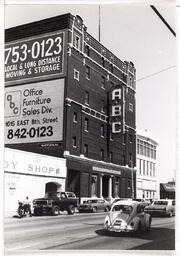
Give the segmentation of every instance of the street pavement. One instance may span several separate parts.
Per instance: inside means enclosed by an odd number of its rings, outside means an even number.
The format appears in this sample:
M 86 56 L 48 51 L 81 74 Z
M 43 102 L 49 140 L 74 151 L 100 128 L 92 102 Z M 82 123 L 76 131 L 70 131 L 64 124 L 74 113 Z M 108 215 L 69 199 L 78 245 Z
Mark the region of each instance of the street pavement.
M 103 223 L 106 213 L 102 212 L 100 213 L 77 213 L 72 216 L 65 213 L 59 216 L 55 216 L 27 217 L 20 219 L 16 217 L 6 218 L 4 226 L 5 228 L 5 251 L 11 251 L 22 250 L 26 251 L 33 250 L 86 250 L 175 250 L 175 217 L 170 218 L 166 217 L 152 217 L 152 227 L 150 232 L 144 233 L 139 235 L 119 233 L 108 235 L 103 231 Z

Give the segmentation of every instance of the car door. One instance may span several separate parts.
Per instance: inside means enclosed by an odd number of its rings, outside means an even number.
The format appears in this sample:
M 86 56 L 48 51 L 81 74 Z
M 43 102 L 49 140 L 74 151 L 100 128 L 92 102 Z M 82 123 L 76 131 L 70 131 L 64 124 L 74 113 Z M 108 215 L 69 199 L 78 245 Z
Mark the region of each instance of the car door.
M 172 203 L 173 215 L 175 215 L 175 200 L 172 200 Z
M 145 229 L 146 225 L 146 218 L 145 217 L 144 206 L 140 204 L 137 206 L 137 216 L 139 219 L 141 224 L 141 228 L 144 229 Z
M 104 210 L 104 205 L 105 201 L 103 199 L 99 199 L 98 202 L 98 209 L 100 210 Z

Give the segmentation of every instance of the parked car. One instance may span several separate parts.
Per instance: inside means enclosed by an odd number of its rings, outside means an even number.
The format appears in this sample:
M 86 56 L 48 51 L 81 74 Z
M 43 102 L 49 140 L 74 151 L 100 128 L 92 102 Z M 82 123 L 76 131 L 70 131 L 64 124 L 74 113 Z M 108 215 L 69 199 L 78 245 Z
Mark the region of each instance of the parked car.
M 104 221 L 104 229 L 109 232 L 137 232 L 146 231 L 150 230 L 151 224 L 151 215 L 147 214 L 144 212 L 144 208 L 142 204 L 136 201 L 130 200 L 123 200 L 117 202 L 113 204 Z
M 79 205 L 79 211 L 80 213 L 85 212 L 90 212 L 105 211 L 109 211 L 110 205 L 111 204 L 104 199 L 100 199 L 96 198 L 98 199 L 89 199 L 82 204 Z
M 151 204 L 150 201 L 140 198 L 135 198 L 137 199 L 133 199 L 134 201 L 141 202 L 141 204 L 145 207 Z
M 50 214 L 55 216 L 59 215 L 60 211 L 67 211 L 69 215 L 70 214 L 74 214 L 75 210 L 76 207 L 77 209 L 77 200 L 76 195 L 72 192 L 48 192 L 45 197 L 36 199 L 33 200 L 34 215 L 37 216 L 37 215 Z
M 145 212 L 150 214 L 153 215 L 169 216 L 170 217 L 174 215 L 175 215 L 175 200 L 167 199 L 161 199 L 159 200 L 154 200 L 150 206 L 145 207 Z

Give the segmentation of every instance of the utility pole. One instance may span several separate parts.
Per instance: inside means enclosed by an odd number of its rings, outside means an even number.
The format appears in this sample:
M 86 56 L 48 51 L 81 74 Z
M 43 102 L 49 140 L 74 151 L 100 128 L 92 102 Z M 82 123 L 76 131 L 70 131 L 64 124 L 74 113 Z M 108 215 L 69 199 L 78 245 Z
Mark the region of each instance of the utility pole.
M 101 16 L 100 18 L 101 13 L 100 4 L 99 7 L 99 43 L 101 40 Z

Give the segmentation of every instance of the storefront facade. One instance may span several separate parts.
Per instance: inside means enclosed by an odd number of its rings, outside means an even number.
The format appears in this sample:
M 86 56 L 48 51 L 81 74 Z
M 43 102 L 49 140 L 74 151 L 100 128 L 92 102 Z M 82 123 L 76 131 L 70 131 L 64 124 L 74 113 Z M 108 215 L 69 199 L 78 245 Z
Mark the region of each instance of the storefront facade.
M 109 164 L 98 161 L 87 159 L 83 157 L 67 156 L 67 177 L 66 186 L 68 191 L 74 191 L 81 201 L 83 198 L 92 197 L 106 198 L 107 200 L 111 200 L 116 197 L 127 198 L 131 198 L 136 197 L 135 193 L 136 189 L 136 174 L 133 168 L 131 171 L 129 168 L 124 167 L 120 167 L 114 164 Z M 133 178 L 131 177 L 133 173 Z
M 5 152 L 4 171 L 4 178 L 5 196 L 4 200 L 5 210 L 5 215 L 9 212 L 16 212 L 18 205 L 18 200 L 25 200 L 25 197 L 28 196 L 30 200 L 41 197 L 44 197 L 47 192 L 54 191 L 65 191 L 65 183 L 67 171 L 66 163 L 66 159 L 45 156 L 38 154 L 32 153 L 11 149 L 5 148 Z

